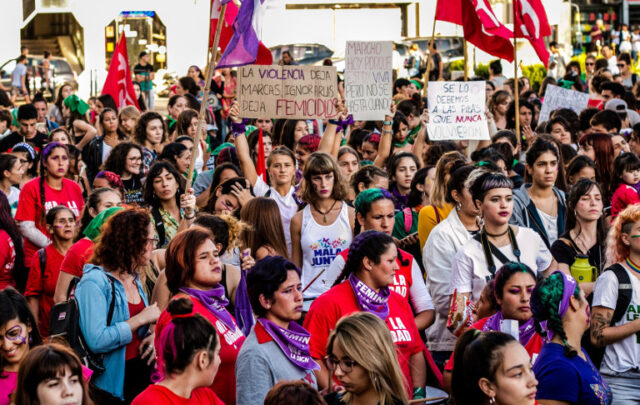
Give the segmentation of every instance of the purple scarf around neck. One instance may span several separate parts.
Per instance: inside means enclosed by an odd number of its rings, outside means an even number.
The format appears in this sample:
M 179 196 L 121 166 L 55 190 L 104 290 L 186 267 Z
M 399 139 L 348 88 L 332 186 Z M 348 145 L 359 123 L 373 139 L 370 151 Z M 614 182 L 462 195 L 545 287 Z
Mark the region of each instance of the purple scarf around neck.
M 273 322 L 265 318 L 259 318 L 258 321 L 264 328 L 266 332 L 270 335 L 286 356 L 294 365 L 304 370 L 315 370 L 320 368 L 311 357 L 309 347 L 310 333 L 295 322 L 289 322 L 289 329 L 284 329 Z
M 519 326 L 519 340 L 522 345 L 526 347 L 526 346 L 535 333 L 535 330 L 533 316 L 528 321 L 520 325 Z M 505 319 L 500 309 L 498 312 L 489 318 L 485 324 L 482 331 L 500 331 L 500 321 Z
M 358 302 L 358 306 L 364 311 L 372 313 L 378 316 L 384 321 L 388 316 L 389 312 L 388 301 L 390 294 L 390 289 L 386 287 L 381 288 L 379 293 L 372 289 L 360 280 L 353 273 L 349 275 L 348 280 L 352 288 Z
M 199 290 L 186 287 L 180 288 L 181 291 L 197 299 L 219 320 L 228 327 L 231 331 L 235 331 L 236 325 L 232 317 L 226 308 L 229 303 L 225 295 L 225 290 L 223 285 L 219 284 L 217 286 L 208 290 Z

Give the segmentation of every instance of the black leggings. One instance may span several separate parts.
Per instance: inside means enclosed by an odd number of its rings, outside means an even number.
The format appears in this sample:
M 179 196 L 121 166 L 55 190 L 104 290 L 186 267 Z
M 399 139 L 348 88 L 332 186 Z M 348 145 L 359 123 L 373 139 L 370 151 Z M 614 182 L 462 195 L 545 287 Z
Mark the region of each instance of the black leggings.
M 125 366 L 125 378 L 123 390 L 123 394 L 125 399 L 125 403 L 128 404 L 132 402 L 134 398 L 151 384 L 151 374 L 153 370 L 153 367 L 147 365 L 146 360 L 142 360 L 140 356 L 126 361 Z

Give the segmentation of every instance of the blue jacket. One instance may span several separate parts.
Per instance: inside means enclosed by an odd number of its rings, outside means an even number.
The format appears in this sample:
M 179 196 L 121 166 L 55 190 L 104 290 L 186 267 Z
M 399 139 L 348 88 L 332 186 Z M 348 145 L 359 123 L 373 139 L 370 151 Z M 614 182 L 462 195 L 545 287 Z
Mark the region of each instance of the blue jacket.
M 130 318 L 126 294 L 123 286 L 119 280 L 99 266 L 88 264 L 83 267 L 83 275 L 76 289 L 75 295 L 78 303 L 80 316 L 79 321 L 81 330 L 88 346 L 96 354 L 104 353 L 104 364 L 106 371 L 101 375 L 93 379 L 95 385 L 117 397 L 123 398 L 123 391 L 125 372 L 125 347 L 132 339 L 132 332 L 130 326 L 125 322 Z M 107 277 L 114 279 L 116 301 L 111 326 L 107 327 L 107 316 L 111 298 L 111 284 Z M 140 280 L 136 278 L 138 289 L 146 307 L 148 302 Z M 137 331 L 140 336 L 144 336 L 148 328 L 144 327 Z

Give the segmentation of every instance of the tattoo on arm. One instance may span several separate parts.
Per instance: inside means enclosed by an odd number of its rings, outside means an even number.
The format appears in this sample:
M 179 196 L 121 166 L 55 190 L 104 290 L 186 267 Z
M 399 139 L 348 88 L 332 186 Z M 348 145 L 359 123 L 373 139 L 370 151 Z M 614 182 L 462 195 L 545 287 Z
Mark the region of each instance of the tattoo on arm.
M 604 313 L 597 312 L 593 314 L 591 322 L 591 334 L 592 340 L 595 340 L 596 345 L 600 347 L 604 347 L 605 345 L 603 332 L 605 328 L 609 327 L 613 315 L 613 311 L 607 311 Z

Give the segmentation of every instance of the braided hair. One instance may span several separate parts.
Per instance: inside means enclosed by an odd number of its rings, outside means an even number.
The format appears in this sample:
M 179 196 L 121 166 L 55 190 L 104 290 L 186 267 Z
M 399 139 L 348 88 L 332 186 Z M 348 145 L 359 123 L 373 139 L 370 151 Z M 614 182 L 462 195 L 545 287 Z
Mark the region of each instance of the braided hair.
M 547 337 L 547 331 L 542 327 L 541 323 L 547 321 L 547 327 L 558 335 L 562 340 L 564 347 L 564 352 L 567 357 L 574 357 L 578 354 L 576 350 L 569 345 L 566 334 L 563 327 L 561 318 L 559 314 L 559 307 L 563 297 L 564 288 L 563 275 L 557 272 L 543 279 L 538 282 L 531 296 L 531 308 L 537 333 L 543 337 Z M 576 299 L 581 300 L 579 285 L 576 285 L 573 295 Z
M 354 238 L 350 246 L 345 265 L 341 273 L 334 283 L 334 287 L 346 279 L 353 273 L 357 273 L 361 268 L 363 259 L 367 257 L 377 265 L 380 261 L 381 255 L 386 252 L 390 245 L 394 245 L 392 237 L 384 233 L 376 231 L 365 231 Z
M 45 222 L 46 213 L 45 200 L 46 202 L 45 193 L 46 169 L 45 164 L 48 158 L 56 148 L 60 148 L 64 149 L 68 157 L 69 151 L 66 145 L 56 142 L 50 142 L 42 151 L 40 157 L 40 175 L 39 179 L 40 201 L 42 213 L 40 221 L 43 226 Z

